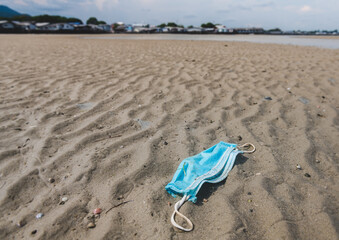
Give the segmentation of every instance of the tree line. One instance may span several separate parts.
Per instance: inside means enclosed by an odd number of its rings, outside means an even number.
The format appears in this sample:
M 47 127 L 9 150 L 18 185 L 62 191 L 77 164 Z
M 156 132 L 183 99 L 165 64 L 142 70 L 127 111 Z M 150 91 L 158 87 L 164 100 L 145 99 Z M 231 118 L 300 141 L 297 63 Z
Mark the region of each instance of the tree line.
M 67 17 L 55 15 L 49 15 L 45 14 L 45 15 L 32 16 L 26 15 L 18 15 L 10 18 L 0 17 L 0 20 L 7 20 L 14 21 L 27 22 L 25 21 L 34 22 L 40 22 L 59 23 L 67 23 L 71 22 L 83 24 L 83 21 L 80 19 L 72 17 L 69 18 Z M 106 22 L 104 21 L 98 20 L 94 17 L 90 17 L 86 22 L 86 24 L 93 24 L 97 25 L 102 24 L 106 24 Z
M 55 23 L 74 22 L 78 22 L 82 24 L 82 20 L 79 20 L 81 19 L 71 17 L 69 18 L 61 16 L 52 15 L 48 15 L 44 14 L 46 15 L 31 16 L 27 15 L 20 15 L 9 18 L 7 18 L 1 17 L 0 19 L 3 20 L 18 21 L 23 22 L 27 21 L 34 22 L 44 22 Z
M 42 15 L 35 16 L 23 15 L 18 15 L 10 18 L 0 17 L 0 20 L 4 20 L 17 21 L 23 22 L 27 21 L 34 22 L 39 22 L 60 23 L 68 23 L 70 22 L 83 24 L 83 21 L 80 19 L 72 17 L 69 18 L 67 17 L 55 15 L 49 15 L 46 14 Z M 90 17 L 86 22 L 86 24 L 92 24 L 97 25 L 102 24 L 106 24 L 106 22 L 101 20 L 97 20 L 97 18 L 95 17 Z M 163 23 L 157 26 L 158 27 L 162 28 L 167 27 L 179 27 L 184 28 L 184 26 L 180 24 L 178 24 L 174 22 L 168 22 L 167 24 Z M 215 26 L 220 24 L 214 24 L 210 22 L 206 22 L 208 23 L 202 23 L 200 26 L 203 28 L 215 28 Z M 270 29 L 269 31 L 282 31 L 278 28 L 274 29 Z M 191 25 L 190 25 L 186 28 L 192 28 L 195 26 Z

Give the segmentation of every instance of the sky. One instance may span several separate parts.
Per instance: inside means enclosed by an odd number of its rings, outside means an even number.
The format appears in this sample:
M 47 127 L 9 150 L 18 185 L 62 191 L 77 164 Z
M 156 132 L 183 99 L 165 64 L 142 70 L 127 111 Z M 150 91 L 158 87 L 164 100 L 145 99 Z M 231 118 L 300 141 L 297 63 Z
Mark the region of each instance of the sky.
M 153 25 L 158 25 L 164 22 L 175 22 L 186 26 L 190 25 L 199 26 L 203 23 L 209 22 L 222 24 L 228 27 L 262 27 L 265 29 L 279 28 L 283 30 L 330 30 L 339 29 L 339 0 L 226 0 L 0 0 L 0 5 L 5 5 L 21 13 L 26 13 L 30 15 L 37 15 L 46 14 L 80 18 L 85 22 L 88 18 L 93 16 L 108 23 L 120 22 L 131 23 L 147 23 Z

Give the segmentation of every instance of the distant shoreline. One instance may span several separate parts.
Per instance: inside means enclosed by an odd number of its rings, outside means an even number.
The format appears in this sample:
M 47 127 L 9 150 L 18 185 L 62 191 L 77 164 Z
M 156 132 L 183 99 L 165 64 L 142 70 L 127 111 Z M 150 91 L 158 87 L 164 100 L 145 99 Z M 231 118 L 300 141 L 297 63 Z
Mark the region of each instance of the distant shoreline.
M 0 32 L 0 34 L 49 34 L 47 35 L 53 34 L 57 34 L 55 35 L 62 34 L 76 35 L 78 34 L 83 35 L 81 34 L 103 35 L 222 35 L 239 35 L 254 35 L 277 36 L 299 36 L 319 38 L 334 38 L 339 39 L 339 34 L 334 35 L 324 34 L 302 34 L 270 33 L 221 33 L 201 32 L 197 33 L 185 32 L 152 32 L 148 33 L 142 32 L 143 33 L 131 32 L 116 32 L 118 33 L 110 32 L 100 32 L 84 31 L 80 32 L 68 31 L 8 31 L 6 32 Z

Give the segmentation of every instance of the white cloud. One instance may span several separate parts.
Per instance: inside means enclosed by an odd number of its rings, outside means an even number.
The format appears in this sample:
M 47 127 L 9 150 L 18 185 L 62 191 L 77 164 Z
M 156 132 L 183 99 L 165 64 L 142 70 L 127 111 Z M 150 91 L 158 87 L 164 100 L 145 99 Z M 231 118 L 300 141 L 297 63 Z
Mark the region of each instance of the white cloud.
M 103 10 L 103 6 L 106 1 L 107 0 L 95 0 L 94 2 L 97 7 L 99 10 Z
M 305 5 L 299 10 L 302 12 L 308 12 L 312 10 L 312 8 L 310 6 L 306 5 Z
M 104 5 L 106 4 L 107 0 L 94 0 L 94 3 L 100 11 L 104 10 Z M 108 4 L 118 4 L 119 2 L 119 0 L 112 0 L 107 3 Z
M 13 3 L 19 5 L 27 6 L 27 3 L 23 0 L 14 0 Z
M 47 7 L 48 3 L 47 0 L 32 0 L 32 2 L 33 2 L 40 5 L 46 5 Z
M 141 4 L 152 4 L 157 1 L 155 0 L 140 0 Z

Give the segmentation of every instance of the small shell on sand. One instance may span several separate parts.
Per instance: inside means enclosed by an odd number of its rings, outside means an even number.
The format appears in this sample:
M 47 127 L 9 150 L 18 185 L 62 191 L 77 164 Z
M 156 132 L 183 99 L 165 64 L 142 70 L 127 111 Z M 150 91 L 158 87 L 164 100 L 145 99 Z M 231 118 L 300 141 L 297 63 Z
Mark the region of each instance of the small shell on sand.
M 60 205 L 64 205 L 68 200 L 68 198 L 66 197 L 64 197 L 60 200 L 62 201 L 58 204 Z
M 87 228 L 95 228 L 96 225 L 92 222 L 90 222 L 89 224 L 88 222 Z

